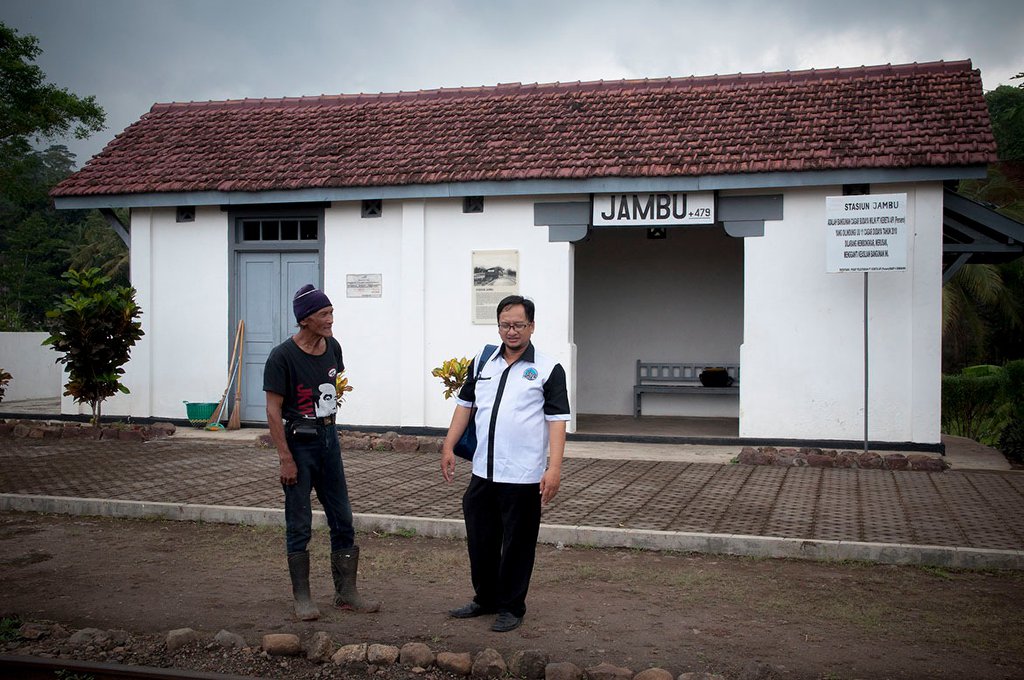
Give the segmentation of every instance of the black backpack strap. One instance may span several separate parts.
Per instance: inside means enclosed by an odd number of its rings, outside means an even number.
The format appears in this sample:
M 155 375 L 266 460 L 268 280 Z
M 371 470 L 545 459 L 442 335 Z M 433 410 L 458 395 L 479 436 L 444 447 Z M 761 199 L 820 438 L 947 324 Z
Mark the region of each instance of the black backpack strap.
M 474 373 L 472 379 L 474 383 L 479 380 L 484 365 L 491 357 L 498 348 L 497 346 L 488 344 L 484 348 L 477 359 L 476 371 Z M 474 400 L 474 406 L 475 404 L 475 398 Z
M 477 369 L 475 377 L 478 379 L 482 371 L 484 365 L 492 356 L 498 348 L 496 345 L 487 344 L 484 348 L 479 357 Z

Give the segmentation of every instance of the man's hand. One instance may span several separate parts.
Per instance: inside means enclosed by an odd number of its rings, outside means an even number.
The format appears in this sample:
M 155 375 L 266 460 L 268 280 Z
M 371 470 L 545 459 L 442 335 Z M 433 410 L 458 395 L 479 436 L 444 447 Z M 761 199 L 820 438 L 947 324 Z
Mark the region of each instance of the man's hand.
M 280 464 L 280 482 L 286 486 L 291 486 L 297 484 L 297 467 L 288 446 L 284 430 L 282 414 L 283 396 L 270 391 L 266 393 L 266 405 L 267 419 L 269 431 L 278 453 Z
M 555 497 L 559 489 L 562 464 L 566 438 L 566 424 L 564 420 L 548 421 L 550 448 L 548 462 L 548 467 L 541 480 L 540 487 L 542 506 L 546 504 Z
M 283 485 L 290 486 L 297 484 L 297 467 L 293 458 L 289 457 L 280 459 L 280 480 Z
M 552 466 L 547 469 L 540 482 L 540 487 L 542 506 L 546 504 L 556 496 L 560 486 L 560 467 L 556 467 Z
M 455 461 L 455 456 L 452 447 L 442 446 L 442 450 L 440 463 L 442 475 L 446 482 L 451 483 L 454 477 Z
M 459 440 L 469 423 L 472 413 L 470 409 L 463 406 L 457 405 L 453 414 L 451 423 L 446 436 L 442 444 L 440 464 L 442 475 L 446 482 L 452 482 L 454 478 L 455 461 L 454 446 Z

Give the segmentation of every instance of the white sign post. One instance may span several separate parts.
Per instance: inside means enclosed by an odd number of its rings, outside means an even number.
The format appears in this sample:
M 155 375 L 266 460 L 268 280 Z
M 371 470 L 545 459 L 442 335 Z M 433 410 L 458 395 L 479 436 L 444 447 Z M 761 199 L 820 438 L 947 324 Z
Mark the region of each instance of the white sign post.
M 868 289 L 868 273 L 874 271 L 904 271 L 907 266 L 908 238 L 906 193 L 878 195 L 836 196 L 826 197 L 826 269 L 828 273 L 863 272 L 864 342 L 864 451 L 868 452 L 869 432 L 869 412 Z

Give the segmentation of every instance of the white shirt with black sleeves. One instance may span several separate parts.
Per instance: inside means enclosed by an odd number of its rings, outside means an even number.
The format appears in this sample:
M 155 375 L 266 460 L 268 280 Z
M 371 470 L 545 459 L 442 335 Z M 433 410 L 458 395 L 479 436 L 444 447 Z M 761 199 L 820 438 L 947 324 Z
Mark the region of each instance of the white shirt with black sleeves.
M 475 357 L 469 379 L 456 397 L 456 402 L 464 407 L 477 409 L 475 420 L 478 444 L 473 460 L 473 474 L 493 482 L 524 484 L 539 483 L 546 469 L 549 440 L 548 421 L 569 421 L 570 413 L 565 372 L 560 364 L 537 351 L 531 343 L 520 358 L 510 367 L 504 357 L 504 346 L 499 347 L 483 367 L 479 381 L 474 381 L 480 356 Z

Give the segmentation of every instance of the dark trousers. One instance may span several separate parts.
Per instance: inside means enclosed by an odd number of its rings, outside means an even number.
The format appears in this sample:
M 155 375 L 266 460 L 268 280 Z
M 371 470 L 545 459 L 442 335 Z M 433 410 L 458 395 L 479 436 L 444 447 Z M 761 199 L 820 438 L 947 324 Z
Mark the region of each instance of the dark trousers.
M 316 439 L 305 441 L 289 436 L 287 442 L 297 467 L 297 484 L 283 487 L 285 498 L 286 544 L 288 553 L 305 551 L 312 534 L 312 519 L 311 492 L 315 491 L 317 497 L 325 513 L 330 530 L 331 550 L 336 551 L 351 548 L 354 544 L 353 520 L 336 427 L 332 425 L 319 428 Z
M 473 475 L 462 501 L 466 527 L 472 582 L 475 592 L 474 602 L 485 608 L 508 612 L 522 618 L 526 610 L 525 602 L 534 564 L 541 514 L 541 499 L 538 484 L 513 484 L 493 482 Z

